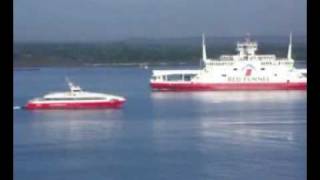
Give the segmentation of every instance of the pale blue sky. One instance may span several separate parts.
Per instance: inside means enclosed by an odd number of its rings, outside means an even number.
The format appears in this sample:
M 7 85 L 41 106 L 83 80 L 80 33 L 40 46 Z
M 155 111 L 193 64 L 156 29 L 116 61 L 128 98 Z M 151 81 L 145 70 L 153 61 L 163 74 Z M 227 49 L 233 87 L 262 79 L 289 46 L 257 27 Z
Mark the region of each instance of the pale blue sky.
M 241 36 L 248 32 L 255 35 L 287 35 L 291 31 L 297 35 L 306 35 L 306 0 L 14 0 L 14 39 L 17 41 L 94 41 L 115 40 L 136 37 L 148 38 L 200 36 L 203 31 L 209 36 Z

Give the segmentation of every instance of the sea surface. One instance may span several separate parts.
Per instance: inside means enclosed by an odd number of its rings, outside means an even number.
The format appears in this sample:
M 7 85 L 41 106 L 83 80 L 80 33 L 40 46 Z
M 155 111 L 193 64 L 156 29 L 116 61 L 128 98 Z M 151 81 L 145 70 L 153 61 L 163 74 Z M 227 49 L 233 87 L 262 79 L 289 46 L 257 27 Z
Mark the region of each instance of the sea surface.
M 14 105 L 17 106 L 14 111 L 14 180 L 172 180 L 220 180 L 301 180 L 306 179 L 306 91 L 247 91 L 213 92 L 151 92 L 148 82 L 152 70 L 135 67 L 108 67 L 104 68 L 43 68 L 32 70 L 14 71 Z M 123 109 L 113 110 L 47 110 L 29 111 L 17 108 L 26 103 L 29 99 L 41 96 L 49 92 L 67 90 L 65 76 L 88 91 L 111 93 L 126 97 L 127 101 Z

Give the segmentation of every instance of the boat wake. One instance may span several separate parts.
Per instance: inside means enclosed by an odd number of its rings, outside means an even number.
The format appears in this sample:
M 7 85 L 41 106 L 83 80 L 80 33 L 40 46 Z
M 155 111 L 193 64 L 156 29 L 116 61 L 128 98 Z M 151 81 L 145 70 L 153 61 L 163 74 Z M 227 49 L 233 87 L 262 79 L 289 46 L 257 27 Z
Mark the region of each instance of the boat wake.
M 271 121 L 267 122 L 263 121 L 249 122 L 244 122 L 241 121 L 237 122 L 222 122 L 217 124 L 228 125 L 291 125 L 302 124 L 306 124 L 306 122 L 296 121 L 282 121 L 284 122 L 276 121 Z
M 229 126 L 230 125 L 305 125 L 306 123 L 307 122 L 297 121 L 281 121 L 283 122 L 277 121 L 268 121 L 270 122 L 260 121 L 251 122 L 243 121 L 238 121 L 236 122 L 225 122 L 203 123 L 203 125 L 207 127 L 212 126 L 225 125 Z
M 13 106 L 13 110 L 19 110 L 23 108 L 20 106 Z

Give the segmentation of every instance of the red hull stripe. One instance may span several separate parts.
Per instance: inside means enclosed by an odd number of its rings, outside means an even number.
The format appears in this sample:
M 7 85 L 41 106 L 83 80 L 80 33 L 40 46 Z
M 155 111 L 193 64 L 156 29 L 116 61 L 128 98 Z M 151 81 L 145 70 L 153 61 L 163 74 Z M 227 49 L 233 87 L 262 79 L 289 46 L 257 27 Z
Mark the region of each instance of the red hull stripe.
M 151 83 L 150 85 L 153 90 L 166 91 L 202 91 L 221 90 L 306 90 L 306 83 Z
M 125 101 L 109 101 L 107 102 L 86 102 L 60 103 L 31 103 L 33 102 L 28 103 L 25 107 L 27 109 L 86 109 L 105 108 L 121 108 L 123 105 Z

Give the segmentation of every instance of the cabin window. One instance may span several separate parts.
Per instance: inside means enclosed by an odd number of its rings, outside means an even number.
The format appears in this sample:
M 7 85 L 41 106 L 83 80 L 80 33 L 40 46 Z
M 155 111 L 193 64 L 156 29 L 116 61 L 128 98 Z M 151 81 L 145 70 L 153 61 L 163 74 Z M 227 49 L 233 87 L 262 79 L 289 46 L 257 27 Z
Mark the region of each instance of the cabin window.
M 184 81 L 191 81 L 191 79 L 196 75 L 190 74 L 185 74 L 184 77 Z
M 277 76 L 277 74 L 274 74 L 274 76 Z
M 191 76 L 189 75 L 185 75 L 184 78 L 185 81 L 190 81 L 191 80 Z
M 232 70 L 237 71 L 237 68 L 235 68 Z
M 226 77 L 226 74 L 223 74 L 220 76 L 225 77 Z
M 183 80 L 183 76 L 180 74 L 173 74 L 171 75 L 167 75 L 167 80 L 170 81 L 176 81 Z
M 153 77 L 150 79 L 155 80 L 158 78 L 156 76 L 151 76 Z
M 103 100 L 106 98 L 100 97 L 84 97 L 80 98 L 43 98 L 46 100 L 52 101 L 67 100 Z
M 164 74 L 162 77 L 163 80 L 167 80 L 166 76 Z
M 262 71 L 266 69 L 265 68 L 261 68 Z

